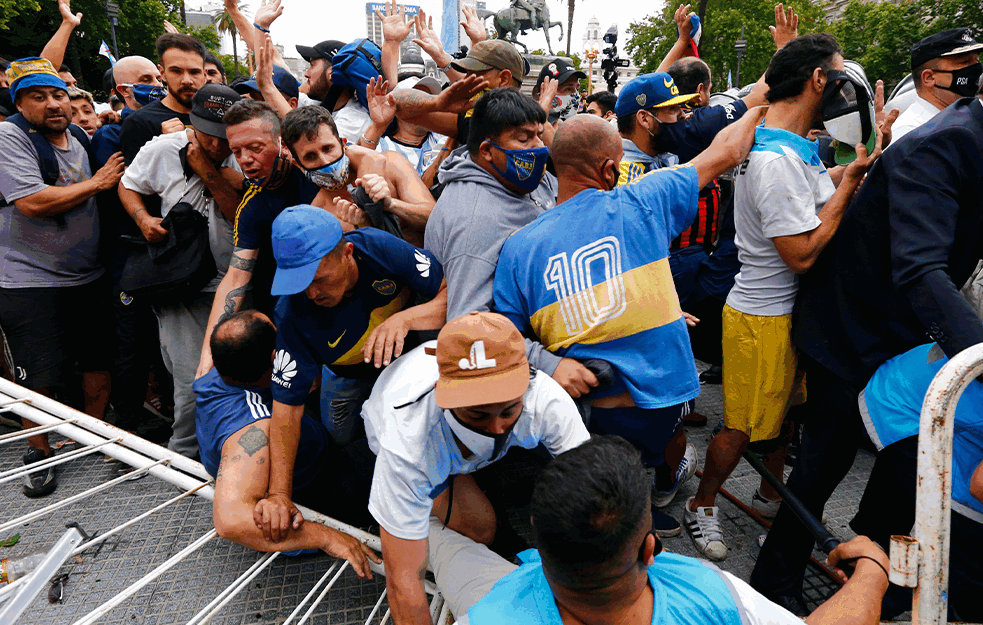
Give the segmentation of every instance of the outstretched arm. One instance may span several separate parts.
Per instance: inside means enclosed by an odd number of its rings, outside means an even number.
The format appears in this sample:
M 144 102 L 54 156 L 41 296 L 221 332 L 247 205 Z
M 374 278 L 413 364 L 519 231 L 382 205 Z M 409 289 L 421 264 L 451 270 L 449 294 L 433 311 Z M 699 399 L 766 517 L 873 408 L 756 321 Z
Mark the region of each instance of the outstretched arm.
M 215 482 L 215 494 L 213 502 L 213 521 L 217 532 L 222 537 L 249 548 L 261 551 L 281 551 L 316 548 L 336 557 L 347 559 L 359 577 L 372 579 L 368 560 L 378 563 L 382 560 L 364 544 L 352 537 L 315 522 L 307 522 L 291 532 L 278 544 L 267 540 L 253 522 L 252 515 L 254 506 L 265 495 L 269 480 L 269 419 L 262 419 L 244 427 L 227 438 L 222 448 L 222 455 Z
M 382 23 L 384 40 L 381 52 L 381 60 L 384 78 L 394 88 L 398 80 L 399 49 L 401 44 L 409 35 L 413 25 L 412 21 L 408 22 L 405 18 L 405 5 L 397 5 L 396 0 L 389 0 L 385 4 L 385 12 L 376 11 L 375 14 Z
M 867 537 L 858 536 L 848 542 L 840 545 L 830 553 L 827 563 L 835 567 L 840 562 L 852 561 L 856 564 L 853 575 L 847 581 L 844 573 L 839 575 L 847 582 L 836 594 L 821 605 L 806 620 L 807 625 L 875 625 L 879 620 L 882 599 L 889 585 L 886 571 L 890 565 L 887 555 Z
M 62 20 L 60 26 L 41 52 L 41 57 L 49 60 L 57 72 L 63 63 L 69 39 L 74 29 L 80 25 L 83 13 L 72 13 L 70 4 L 70 0 L 59 0 L 58 5 Z
M 417 38 L 412 41 L 420 46 L 435 62 L 451 82 L 455 82 L 463 78 L 464 74 L 449 67 L 454 58 L 444 50 L 439 37 L 432 25 L 432 17 L 428 18 L 422 8 L 415 18 Z
M 227 272 L 218 286 L 206 326 L 206 330 L 196 378 L 203 376 L 212 368 L 213 364 L 210 348 L 210 338 L 217 324 L 225 317 L 235 314 L 240 308 L 247 291 L 259 253 L 257 249 L 247 249 L 234 247 Z

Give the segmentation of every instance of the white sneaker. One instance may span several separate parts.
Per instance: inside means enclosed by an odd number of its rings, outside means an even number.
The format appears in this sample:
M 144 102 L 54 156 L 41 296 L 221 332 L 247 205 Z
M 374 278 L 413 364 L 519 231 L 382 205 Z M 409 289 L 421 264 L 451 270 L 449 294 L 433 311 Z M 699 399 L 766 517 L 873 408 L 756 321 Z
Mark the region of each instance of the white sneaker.
M 760 490 L 756 489 L 752 496 L 751 507 L 760 514 L 763 518 L 770 519 L 774 519 L 783 500 L 770 500 L 761 495 Z
M 697 460 L 697 452 L 694 445 L 687 445 L 683 458 L 680 462 L 675 475 L 675 482 L 672 488 L 667 491 L 661 491 L 653 488 L 652 493 L 652 504 L 659 508 L 667 506 L 674 498 L 681 484 L 682 484 L 693 476 L 696 470 Z
M 720 561 L 726 558 L 728 549 L 723 540 L 723 534 L 720 527 L 718 515 L 719 511 L 718 507 L 698 507 L 694 513 L 689 507 L 694 498 L 690 497 L 687 501 L 684 510 L 684 525 L 692 540 L 698 552 L 705 557 L 714 561 Z

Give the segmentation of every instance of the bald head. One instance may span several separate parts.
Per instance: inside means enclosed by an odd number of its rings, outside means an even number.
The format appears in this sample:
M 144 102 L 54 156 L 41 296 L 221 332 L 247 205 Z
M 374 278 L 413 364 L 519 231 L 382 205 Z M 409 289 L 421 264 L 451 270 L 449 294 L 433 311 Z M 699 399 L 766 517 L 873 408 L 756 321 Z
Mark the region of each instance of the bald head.
M 131 88 L 125 86 L 118 88 L 123 85 L 144 84 L 161 86 L 160 73 L 155 64 L 147 58 L 138 56 L 129 56 L 119 60 L 113 68 L 113 75 L 114 81 L 117 86 L 116 92 L 123 98 L 129 108 L 135 110 L 140 108 L 140 104 L 134 99 Z
M 215 367 L 223 378 L 244 383 L 252 383 L 262 379 L 270 372 L 277 330 L 267 316 L 254 310 L 240 312 L 223 319 L 216 327 L 210 339 L 210 346 Z
M 594 115 L 578 115 L 562 123 L 556 131 L 550 151 L 558 176 L 577 173 L 587 175 L 595 171 L 607 160 L 620 162 L 622 151 L 621 137 L 616 129 L 608 122 Z

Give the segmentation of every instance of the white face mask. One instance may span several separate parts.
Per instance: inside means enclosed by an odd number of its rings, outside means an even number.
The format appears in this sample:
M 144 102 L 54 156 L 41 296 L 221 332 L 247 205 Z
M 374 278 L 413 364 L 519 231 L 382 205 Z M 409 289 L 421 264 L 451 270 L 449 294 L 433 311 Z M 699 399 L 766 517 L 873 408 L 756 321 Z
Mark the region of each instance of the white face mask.
M 490 462 L 501 453 L 507 440 L 511 435 L 514 425 L 506 433 L 499 435 L 486 434 L 475 430 L 465 425 L 449 410 L 443 410 L 444 417 L 453 433 L 473 454 L 472 458 Z

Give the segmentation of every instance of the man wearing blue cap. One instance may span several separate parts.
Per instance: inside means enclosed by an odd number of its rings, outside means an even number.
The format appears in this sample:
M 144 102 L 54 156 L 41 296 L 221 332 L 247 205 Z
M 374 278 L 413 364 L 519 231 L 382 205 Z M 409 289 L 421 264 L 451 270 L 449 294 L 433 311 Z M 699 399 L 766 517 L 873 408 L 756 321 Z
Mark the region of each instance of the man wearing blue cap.
M 682 112 L 682 105 L 699 99 L 699 94 L 681 94 L 670 75 L 663 71 L 637 77 L 625 85 L 619 94 L 615 109 L 619 131 L 622 137 L 624 156 L 621 162 L 621 173 L 620 184 L 626 184 L 635 178 L 651 170 L 676 164 L 666 156 L 655 152 L 655 137 L 661 125 L 674 123 L 680 119 Z
M 290 501 L 292 475 L 300 434 L 300 424 L 305 402 L 324 365 L 346 381 L 345 397 L 336 396 L 335 403 L 344 404 L 336 413 L 334 426 L 341 432 L 350 431 L 381 367 L 401 354 L 408 331 L 441 328 L 446 314 L 446 286 L 443 270 L 433 254 L 385 232 L 366 227 L 343 235 L 340 221 L 324 209 L 304 205 L 287 208 L 273 222 L 272 239 L 277 268 L 271 294 L 281 296 L 275 310 L 275 322 L 278 329 L 272 381 L 273 404 L 269 495 L 257 504 L 256 517 L 272 520 L 267 526 L 273 540 L 277 542 L 299 513 Z M 427 303 L 405 308 L 415 294 L 434 298 Z
M 95 197 L 99 192 L 115 188 L 123 173 L 123 158 L 117 152 L 93 175 L 83 141 L 84 133 L 69 132 L 71 109 L 66 85 L 49 61 L 36 57 L 13 61 L 6 71 L 13 101 L 19 113 L 0 124 L 0 268 L 0 321 L 13 361 L 13 374 L 18 384 L 46 395 L 55 395 L 76 385 L 75 371 L 83 372 L 84 408 L 88 414 L 102 419 L 108 400 L 113 349 L 108 279 L 97 257 L 100 227 Z M 24 493 L 30 497 L 44 496 L 56 488 L 54 467 L 27 475 Z M 24 463 L 30 464 L 53 456 L 46 434 L 31 437 Z

